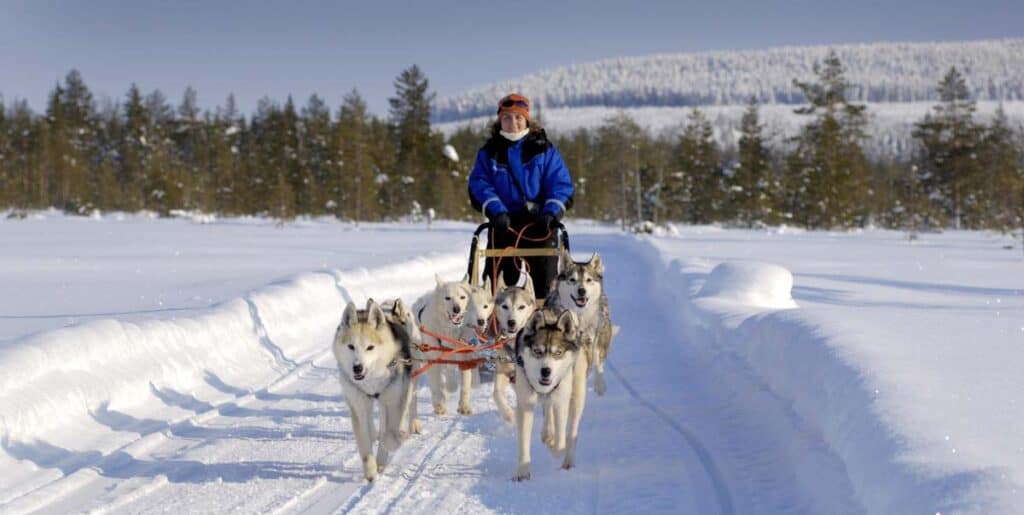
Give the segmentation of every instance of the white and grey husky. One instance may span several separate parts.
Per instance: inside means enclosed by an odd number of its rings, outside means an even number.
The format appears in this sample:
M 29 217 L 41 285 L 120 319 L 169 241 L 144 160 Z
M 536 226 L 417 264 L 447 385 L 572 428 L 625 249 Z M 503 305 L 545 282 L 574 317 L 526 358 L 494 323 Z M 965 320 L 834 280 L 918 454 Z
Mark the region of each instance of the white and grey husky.
M 545 427 L 551 427 L 554 432 L 545 442 L 554 455 L 566 452 L 562 467 L 568 469 L 574 467 L 576 445 L 585 397 L 576 394 L 586 388 L 586 361 L 580 339 L 578 318 L 572 311 L 547 306 L 533 314 L 516 339 L 516 379 L 515 388 L 517 400 L 516 414 L 519 462 L 514 479 L 520 481 L 530 478 L 530 443 L 535 406 L 540 403 L 545 414 Z
M 451 339 L 461 339 L 473 289 L 466 280 L 447 282 L 435 275 L 436 287 L 414 303 L 412 311 L 417 323 L 435 333 Z M 472 371 L 468 370 L 461 374 L 456 365 L 435 365 L 426 371 L 428 384 L 430 388 L 434 413 L 438 415 L 447 414 L 447 393 L 458 388 L 461 376 L 462 391 L 460 397 L 458 412 L 462 414 L 470 414 L 470 392 L 472 381 Z M 417 413 L 416 403 L 410 401 L 408 419 L 410 432 L 419 433 L 421 425 Z M 454 345 L 424 333 L 422 337 L 425 344 L 434 347 L 454 348 Z M 413 348 L 413 357 L 417 360 L 437 359 L 442 353 L 435 351 L 425 353 Z M 472 357 L 464 355 L 449 355 L 445 359 L 457 360 Z
M 411 347 L 418 343 L 419 335 L 412 317 L 400 300 L 395 300 L 392 308 L 387 311 L 370 298 L 364 310 L 358 310 L 352 301 L 346 306 L 332 344 L 333 353 L 339 366 L 341 386 L 350 411 L 353 430 L 362 462 L 365 478 L 371 482 L 387 464 L 388 454 L 398 448 L 405 436 L 401 432 L 402 418 L 406 411 L 411 368 Z M 379 434 L 374 433 L 373 408 L 375 399 L 380 404 Z M 379 442 L 376 457 L 372 453 L 374 440 Z
M 502 275 L 498 280 L 498 291 L 495 297 L 494 308 L 497 330 L 497 338 L 504 340 L 505 344 L 497 353 L 503 358 L 496 365 L 493 398 L 502 417 L 507 421 L 513 421 L 513 412 L 506 399 L 505 393 L 510 382 L 515 376 L 514 354 L 516 337 L 536 310 L 536 303 L 533 283 L 529 274 L 523 274 L 526 278 L 524 287 L 506 286 Z
M 482 286 L 470 285 L 470 300 L 468 310 L 462 332 L 462 341 L 468 342 L 473 338 L 488 332 L 492 314 L 495 307 L 490 278 L 486 278 Z
M 599 395 L 604 395 L 606 388 L 604 373 L 604 366 L 613 338 L 619 331 L 619 327 L 612 324 L 608 299 L 603 290 L 604 269 L 600 256 L 595 253 L 588 262 L 574 262 L 568 252 L 563 249 L 560 259 L 559 272 L 545 302 L 545 307 L 559 307 L 574 312 L 579 318 L 583 346 L 587 359 L 588 367 L 595 368 L 594 390 Z

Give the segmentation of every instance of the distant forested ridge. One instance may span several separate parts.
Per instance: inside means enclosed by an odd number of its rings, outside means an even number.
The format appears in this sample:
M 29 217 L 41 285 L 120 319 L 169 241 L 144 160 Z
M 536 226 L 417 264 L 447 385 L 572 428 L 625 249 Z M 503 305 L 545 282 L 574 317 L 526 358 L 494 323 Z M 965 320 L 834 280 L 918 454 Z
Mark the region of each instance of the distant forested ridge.
M 617 58 L 557 68 L 439 98 L 434 105 L 433 118 L 434 122 L 446 122 L 493 114 L 495 100 L 510 91 L 523 92 L 545 108 L 601 106 L 611 107 L 744 105 L 752 100 L 762 104 L 803 104 L 808 100 L 792 79 L 812 75 L 814 63 L 822 60 L 833 49 L 845 67 L 850 85 L 847 95 L 851 102 L 896 103 L 939 100 L 935 86 L 952 65 L 963 72 L 970 96 L 977 101 L 1024 101 L 1024 38 L 966 42 L 916 43 L 882 43 L 774 48 L 761 50 L 723 51 Z

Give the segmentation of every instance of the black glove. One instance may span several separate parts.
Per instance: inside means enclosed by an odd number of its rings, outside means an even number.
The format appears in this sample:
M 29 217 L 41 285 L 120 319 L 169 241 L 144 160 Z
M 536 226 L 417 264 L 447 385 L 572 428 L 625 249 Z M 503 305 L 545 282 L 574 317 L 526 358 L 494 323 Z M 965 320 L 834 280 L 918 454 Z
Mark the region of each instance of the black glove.
M 503 212 L 490 217 L 490 223 L 492 228 L 496 233 L 501 234 L 508 232 L 510 225 L 510 219 L 508 214 Z
M 538 216 L 536 222 L 541 228 L 548 229 L 554 229 L 555 224 L 559 223 L 561 218 L 561 214 L 557 215 L 545 212 Z
M 554 222 L 554 216 L 549 213 L 542 213 L 536 219 L 535 223 L 538 227 L 536 228 L 542 230 L 549 229 Z

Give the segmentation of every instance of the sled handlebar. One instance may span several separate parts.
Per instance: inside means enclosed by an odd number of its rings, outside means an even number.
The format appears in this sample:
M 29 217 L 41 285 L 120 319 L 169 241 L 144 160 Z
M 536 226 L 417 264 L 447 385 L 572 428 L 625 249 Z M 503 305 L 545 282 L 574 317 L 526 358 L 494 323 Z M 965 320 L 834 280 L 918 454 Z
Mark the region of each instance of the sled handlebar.
M 492 228 L 492 224 L 488 221 L 479 225 L 473 234 L 470 249 L 469 261 L 466 275 L 473 279 L 476 269 L 476 260 L 478 256 L 477 250 L 480 238 L 484 231 Z M 556 240 L 556 249 L 569 251 L 570 249 L 568 233 L 561 222 L 555 222 L 551 227 L 551 236 Z

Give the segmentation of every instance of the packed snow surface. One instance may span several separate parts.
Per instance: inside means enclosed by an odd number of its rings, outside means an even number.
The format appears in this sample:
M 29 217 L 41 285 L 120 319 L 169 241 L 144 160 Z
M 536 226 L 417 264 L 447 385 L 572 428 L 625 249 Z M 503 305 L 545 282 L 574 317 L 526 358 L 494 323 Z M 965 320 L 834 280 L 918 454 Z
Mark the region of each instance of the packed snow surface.
M 359 226 L 316 220 L 278 224 L 259 220 L 153 220 L 135 216 L 73 218 L 43 212 L 28 220 L 0 220 L 5 281 L 18 287 L 0 290 L 0 330 L 10 337 L 0 347 L 0 513 L 221 513 L 229 511 L 289 513 L 382 512 L 413 513 L 1024 513 L 1024 419 L 1018 394 L 1024 389 L 1024 273 L 1019 243 L 1004 235 L 967 232 L 925 234 L 913 243 L 897 232 L 871 230 L 845 233 L 680 227 L 656 237 L 630 236 L 597 224 L 569 223 L 573 247 L 581 259 L 599 251 L 606 266 L 605 286 L 620 333 L 610 352 L 607 395 L 589 394 L 582 426 L 577 469 L 562 471 L 534 434 L 532 481 L 510 483 L 516 464 L 515 429 L 496 414 L 487 378 L 473 393 L 473 416 L 433 416 L 426 387 L 417 392 L 425 432 L 408 439 L 376 482 L 365 484 L 329 343 L 345 302 L 401 297 L 411 301 L 432 287 L 435 272 L 452 279 L 462 276 L 472 224 L 383 224 Z M 149 305 L 155 296 L 179 311 Z

